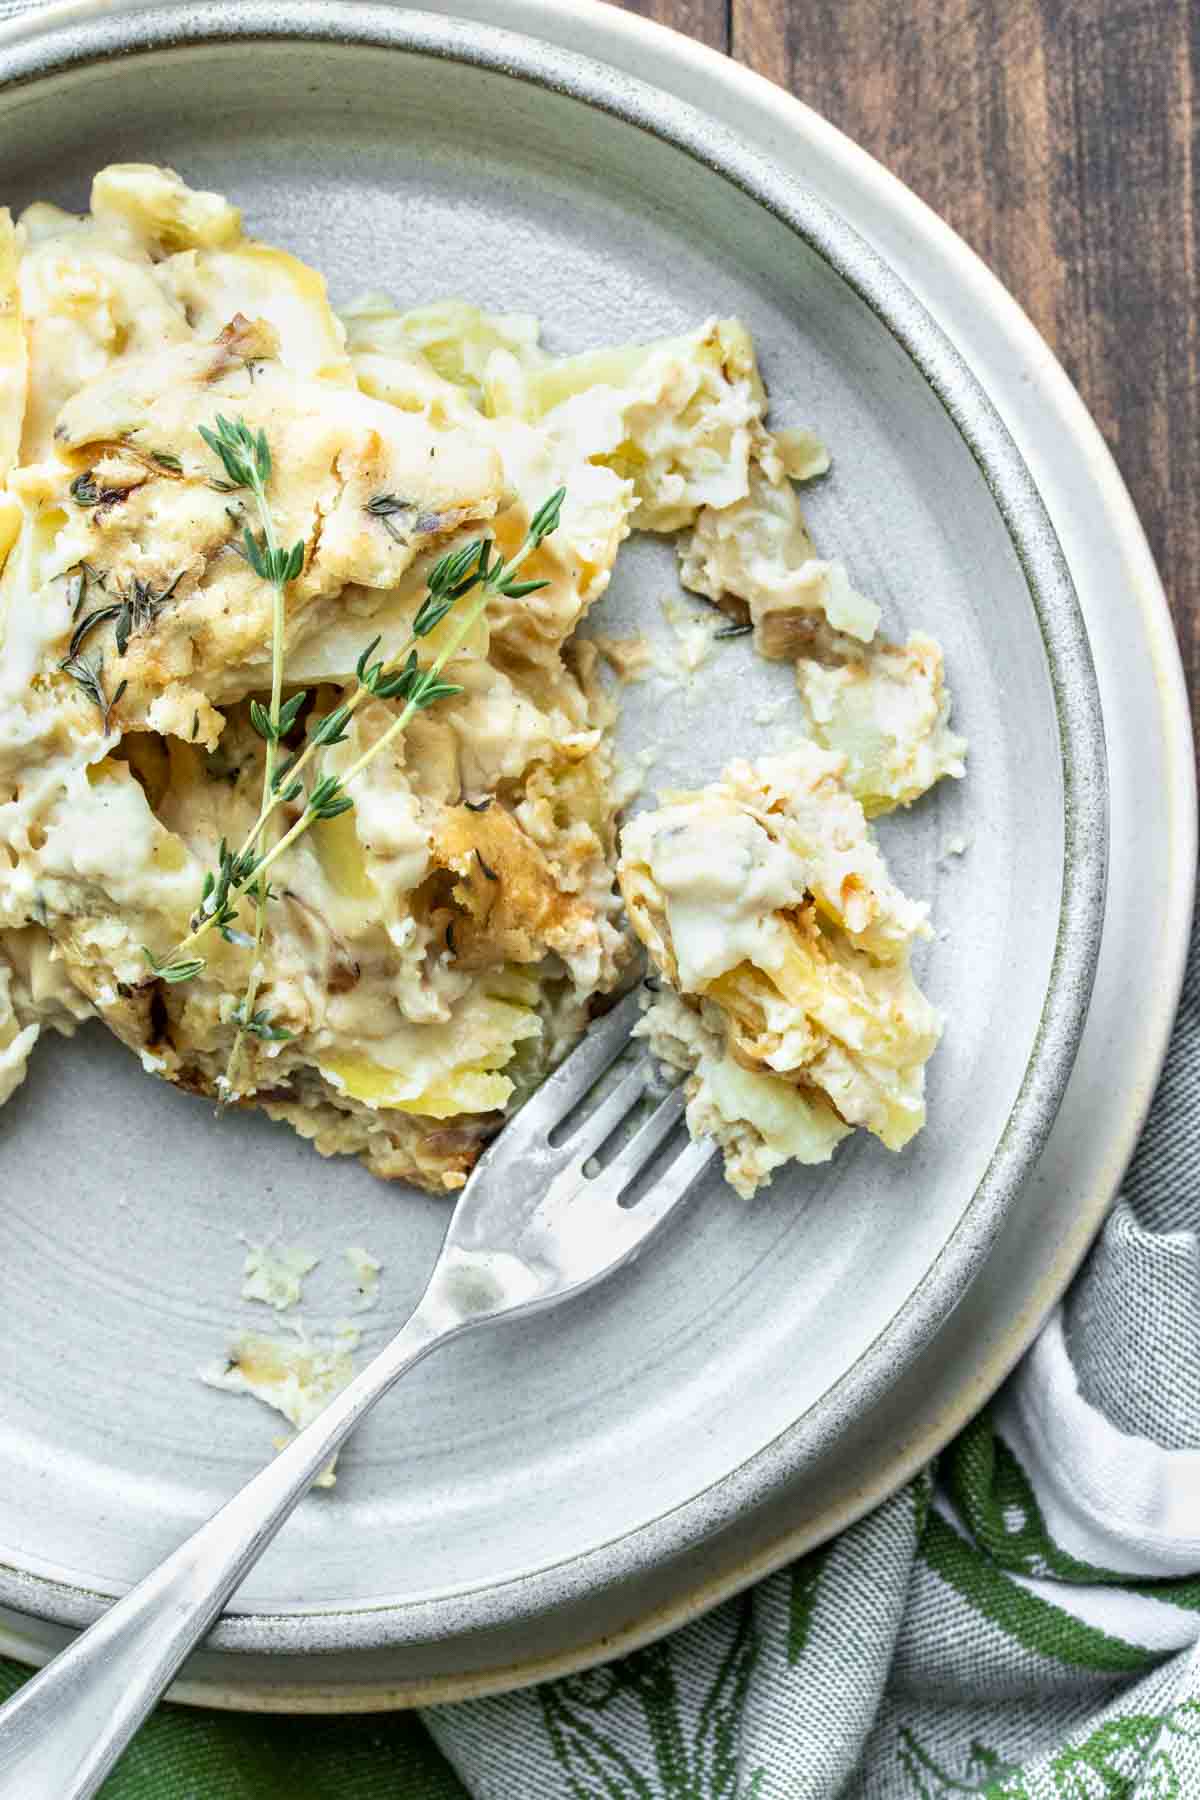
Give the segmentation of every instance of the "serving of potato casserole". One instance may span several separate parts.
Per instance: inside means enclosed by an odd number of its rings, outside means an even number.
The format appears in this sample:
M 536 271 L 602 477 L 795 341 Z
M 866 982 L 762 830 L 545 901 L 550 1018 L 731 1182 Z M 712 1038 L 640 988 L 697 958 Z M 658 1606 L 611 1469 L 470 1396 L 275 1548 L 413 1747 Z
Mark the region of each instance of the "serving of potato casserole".
M 244 233 L 238 208 L 150 164 L 100 170 L 84 217 L 38 203 L 0 228 L 0 1099 L 17 1087 L 39 1032 L 98 1017 L 155 1075 L 223 1104 L 257 1105 L 329 1154 L 355 1153 L 373 1172 L 441 1192 L 461 1187 L 482 1147 L 648 952 L 654 970 L 642 1032 L 688 1083 L 690 1129 L 718 1136 L 733 1186 L 748 1194 L 785 1160 L 822 1161 L 859 1125 L 898 1150 L 924 1122 L 924 1067 L 941 1030 L 908 965 L 928 919 L 891 881 L 867 821 L 964 772 L 937 644 L 920 634 L 897 646 L 877 637 L 878 609 L 810 542 L 793 482 L 823 475 L 829 460 L 812 434 L 771 430 L 751 337 L 736 320 L 708 320 L 680 338 L 560 357 L 540 348 L 536 321 L 451 301 L 406 312 L 374 293 L 334 312 L 319 273 Z M 717 781 L 622 822 L 612 740 L 617 705 L 579 623 L 600 599 L 631 530 L 674 535 L 682 583 L 743 625 L 763 655 L 796 663 L 795 746 L 763 757 L 748 723 L 743 754 Z

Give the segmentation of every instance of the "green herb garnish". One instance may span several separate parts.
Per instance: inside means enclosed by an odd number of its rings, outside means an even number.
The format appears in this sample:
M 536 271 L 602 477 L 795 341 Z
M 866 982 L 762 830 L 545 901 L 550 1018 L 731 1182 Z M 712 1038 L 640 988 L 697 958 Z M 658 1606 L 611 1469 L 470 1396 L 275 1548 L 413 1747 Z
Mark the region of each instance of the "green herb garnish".
M 300 539 L 289 550 L 279 545 L 266 489 L 273 469 L 270 447 L 264 431 L 253 432 L 243 417 L 233 421 L 218 413 L 212 428 L 199 426 L 201 438 L 219 460 L 232 487 L 251 490 L 259 520 L 261 536 L 255 537 L 248 525 L 243 528 L 242 550 L 253 571 L 273 588 L 271 702 L 263 720 L 266 743 L 262 811 L 268 814 L 273 795 L 277 745 L 281 732 L 285 588 L 303 569 L 306 546 Z M 216 876 L 210 875 L 203 903 L 209 924 L 229 932 L 236 909 L 231 898 L 251 878 L 260 861 L 251 845 L 227 860 L 222 846 L 221 868 Z M 260 952 L 265 929 L 269 885 L 260 875 L 255 884 L 254 955 L 240 1011 L 238 1028 L 223 1082 L 223 1098 L 233 1098 L 244 1035 L 253 1030 L 259 976 Z
M 365 509 L 368 515 L 379 519 L 390 537 L 399 544 L 405 544 L 410 540 L 392 522 L 397 516 L 412 515 L 417 511 L 414 504 L 394 494 L 382 493 L 370 499 Z
M 75 658 L 86 639 L 94 629 L 108 620 L 117 617 L 122 611 L 121 604 L 111 604 L 104 607 L 96 609 L 82 617 L 75 626 L 69 645 L 68 660 Z
M 109 717 L 113 707 L 117 705 L 127 688 L 127 682 L 122 680 L 110 697 L 106 695 L 103 685 L 103 657 L 99 656 L 94 666 L 81 655 L 72 653 L 58 664 L 59 668 L 73 680 L 83 693 L 97 708 L 101 715 L 103 732 L 107 735 L 109 727 Z
M 517 572 L 526 559 L 557 527 L 566 490 L 560 488 L 538 509 L 518 550 L 506 561 L 495 555 L 490 540 L 479 539 L 442 557 L 429 572 L 427 594 L 413 622 L 411 637 L 394 659 L 373 658 L 381 640 L 377 637 L 362 651 L 356 666 L 357 687 L 353 696 L 314 724 L 304 749 L 277 766 L 269 760 L 278 740 L 281 709 L 276 695 L 270 712 L 254 714 L 255 727 L 267 738 L 270 785 L 265 781 L 261 811 L 235 859 L 222 845 L 221 864 L 190 931 L 168 960 L 185 959 L 206 934 L 233 910 L 233 902 L 252 878 L 261 885 L 267 870 L 319 820 L 337 818 L 354 805 L 347 790 L 356 777 L 403 732 L 414 715 L 462 689 L 440 679 L 442 669 L 461 646 L 495 594 L 519 597 L 548 585 L 543 581 L 518 581 Z M 367 698 L 400 699 L 405 703 L 389 727 L 353 761 L 343 775 L 325 775 L 314 783 L 298 818 L 274 845 L 259 856 L 256 847 L 275 810 L 302 797 L 304 771 L 321 748 L 344 741 L 351 716 Z M 421 668 L 412 641 L 429 634 L 459 600 L 476 588 L 479 592 L 429 666 Z M 296 696 L 288 703 L 297 707 L 305 696 Z
M 137 578 L 120 607 L 116 609 L 118 615 L 115 633 L 118 656 L 124 656 L 131 636 L 138 634 L 153 624 L 159 610 L 173 597 L 184 572 L 180 570 L 166 589 L 158 593 L 146 583 Z
M 69 487 L 69 493 L 78 506 L 90 508 L 98 504 L 101 498 L 101 492 L 94 482 L 92 469 L 88 469 L 74 478 Z

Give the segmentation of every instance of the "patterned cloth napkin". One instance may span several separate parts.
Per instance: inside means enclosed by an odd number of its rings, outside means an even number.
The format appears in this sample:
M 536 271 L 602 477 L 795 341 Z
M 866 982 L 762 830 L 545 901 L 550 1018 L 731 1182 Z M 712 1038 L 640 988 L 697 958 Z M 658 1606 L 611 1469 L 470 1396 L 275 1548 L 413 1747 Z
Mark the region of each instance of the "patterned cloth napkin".
M 839 1538 L 673 1637 L 610 1666 L 526 1693 L 431 1710 L 427 1729 L 475 1800 L 941 1800 L 968 1794 L 1003 1800 L 1167 1800 L 1200 1796 L 1200 930 L 1198 926 L 1165 1075 L 1120 1200 L 1068 1295 L 1002 1393 L 920 1479 Z
M 933 1800 L 972 1794 L 995 1800 L 1186 1800 L 1200 1792 L 1200 943 L 1198 931 L 1166 1072 L 1122 1196 L 1069 1294 L 1000 1396 L 919 1479 L 838 1539 L 673 1636 L 609 1666 L 519 1694 L 397 1715 L 322 1720 L 270 1719 L 161 1707 L 103 1790 L 104 1800 L 696 1800 Z M 25 1671 L 0 1662 L 0 1696 L 14 1691 Z M 0 0 L 0 20 L 26 9 L 29 0 Z

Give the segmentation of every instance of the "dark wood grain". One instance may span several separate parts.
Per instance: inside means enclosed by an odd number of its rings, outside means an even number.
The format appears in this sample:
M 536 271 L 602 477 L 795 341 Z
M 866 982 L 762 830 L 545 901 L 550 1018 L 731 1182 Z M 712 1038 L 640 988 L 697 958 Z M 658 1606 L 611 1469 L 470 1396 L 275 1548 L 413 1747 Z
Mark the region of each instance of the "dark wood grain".
M 625 9 L 667 25 L 723 51 L 730 49 L 731 9 L 730 0 L 617 0 Z
M 723 8 L 709 0 L 642 0 L 635 8 L 723 48 L 807 101 L 897 173 L 972 244 L 1021 301 L 1066 365 L 1117 457 L 1158 559 L 1178 627 L 1195 711 L 1200 694 L 1200 405 L 1196 309 L 1196 82 L 1200 51 L 1200 8 L 1185 0 L 730 0 L 727 36 Z

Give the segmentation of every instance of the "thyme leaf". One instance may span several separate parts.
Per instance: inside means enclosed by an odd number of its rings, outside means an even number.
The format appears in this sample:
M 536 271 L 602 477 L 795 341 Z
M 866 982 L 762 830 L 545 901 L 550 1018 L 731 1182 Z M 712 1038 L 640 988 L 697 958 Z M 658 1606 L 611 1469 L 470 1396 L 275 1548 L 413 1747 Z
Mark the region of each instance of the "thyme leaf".
M 136 578 L 130 591 L 119 608 L 115 609 L 118 615 L 115 633 L 118 656 L 124 656 L 131 636 L 138 634 L 152 625 L 159 611 L 173 596 L 184 573 L 181 568 L 166 589 L 158 593 L 146 582 Z
M 217 413 L 213 428 L 199 426 L 199 433 L 205 443 L 219 458 L 233 487 L 264 488 L 271 476 L 272 462 L 270 449 L 264 430 L 253 433 L 242 417 L 234 422 Z
M 316 783 L 309 795 L 306 815 L 313 819 L 330 820 L 353 808 L 353 800 L 344 792 L 341 780 L 336 776 L 327 776 Z
M 108 620 L 116 617 L 124 610 L 118 602 L 94 610 L 81 618 L 76 625 L 69 643 L 68 660 L 74 659 L 85 641 L 94 629 Z
M 207 966 L 204 958 L 176 959 L 173 953 L 160 959 L 143 944 L 142 954 L 154 976 L 170 984 L 179 984 L 195 978 Z
M 287 551 L 254 536 L 249 527 L 243 529 L 241 552 L 249 565 L 260 578 L 274 586 L 279 587 L 294 579 L 302 571 L 305 554 L 305 543 L 300 539 Z
M 249 709 L 251 723 L 256 732 L 267 741 L 276 744 L 290 733 L 307 698 L 307 690 L 301 690 L 280 706 L 278 721 L 272 722 L 269 711 L 257 700 L 252 700 Z M 283 765 L 282 771 L 277 769 L 275 779 L 277 785 L 288 765 Z
M 81 655 L 72 653 L 58 664 L 59 668 L 73 680 L 83 693 L 97 708 L 101 715 L 103 732 L 108 735 L 110 712 L 119 702 L 127 688 L 127 682 L 122 680 L 110 697 L 106 694 L 103 684 L 103 656 L 98 657 L 94 666 Z
M 101 498 L 101 492 L 93 480 L 93 470 L 89 469 L 74 477 L 69 487 L 69 493 L 78 506 L 89 508 L 97 505 Z
M 266 1010 L 262 1008 L 247 1017 L 243 1007 L 239 1007 L 235 1014 L 243 1031 L 264 1041 L 282 1042 L 292 1039 L 296 1034 L 288 1029 L 273 1025 Z
M 400 516 L 415 514 L 416 510 L 415 504 L 394 494 L 380 493 L 372 498 L 366 505 L 365 511 L 371 516 L 379 519 L 390 537 L 399 544 L 408 544 L 408 536 L 397 528 L 393 520 Z

